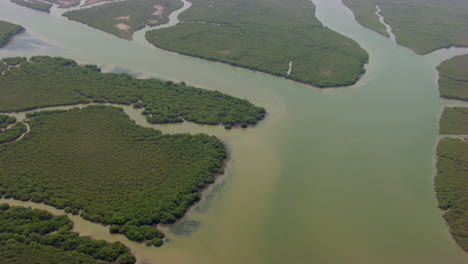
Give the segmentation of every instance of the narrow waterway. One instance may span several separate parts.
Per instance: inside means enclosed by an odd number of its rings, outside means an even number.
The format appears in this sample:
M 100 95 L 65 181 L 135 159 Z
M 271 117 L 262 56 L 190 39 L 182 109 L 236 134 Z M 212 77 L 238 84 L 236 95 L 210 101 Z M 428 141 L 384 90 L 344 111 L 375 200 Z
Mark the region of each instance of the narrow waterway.
M 170 27 L 177 25 L 180 21 L 178 18 L 179 15 L 186 10 L 191 7 L 192 3 L 186 0 L 180 0 L 183 2 L 183 6 L 179 9 L 173 12 L 169 15 L 169 22 L 165 24 L 156 26 L 147 26 L 144 28 L 134 33 L 133 37 L 133 41 L 134 41 L 142 45 L 147 45 L 145 46 L 153 47 L 153 45 L 149 43 L 146 39 L 145 35 L 147 31 Z
M 437 206 L 433 188 L 435 146 L 438 139 L 438 117 L 444 104 L 438 95 L 436 65 L 445 59 L 468 51 L 463 49 L 451 49 L 420 56 L 386 38 L 359 25 L 353 18 L 351 11 L 338 0 L 315 0 L 317 15 L 324 25 L 357 41 L 370 55 L 370 63 L 362 80 L 352 87 L 322 90 L 265 74 L 167 52 L 135 42 L 125 41 L 77 23 L 15 5 L 5 0 L 0 0 L 0 19 L 22 24 L 28 31 L 0 51 L 0 56 L 27 56 L 43 54 L 73 58 L 80 63 L 98 64 L 108 70 L 125 68 L 134 74 L 186 82 L 203 88 L 219 90 L 251 101 L 266 108 L 270 114 L 266 120 L 254 128 L 226 131 L 221 127 L 203 126 L 187 123 L 176 125 L 156 126 L 167 133 L 186 132 L 216 135 L 229 144 L 232 154 L 227 172 L 206 194 L 202 202 L 191 210 L 186 219 L 198 222 L 200 226 L 188 235 L 178 236 L 168 232 L 170 242 L 160 249 L 128 242 L 141 263 L 233 264 L 237 263 L 266 264 L 285 263 L 358 264 L 438 264 L 442 263 L 461 264 L 468 262 L 468 257 L 453 241 Z M 77 232 L 101 239 L 126 241 L 123 237 L 109 234 L 104 227 L 73 217 Z M 128 113 L 139 124 L 148 125 L 138 113 Z
M 396 42 L 396 36 L 395 36 L 391 27 L 391 26 L 386 23 L 383 16 L 381 14 L 381 10 L 377 4 L 376 6 L 376 10 L 378 10 L 374 13 L 379 17 L 380 24 L 381 23 L 386 26 L 386 31 L 389 35 L 389 37 L 392 41 Z

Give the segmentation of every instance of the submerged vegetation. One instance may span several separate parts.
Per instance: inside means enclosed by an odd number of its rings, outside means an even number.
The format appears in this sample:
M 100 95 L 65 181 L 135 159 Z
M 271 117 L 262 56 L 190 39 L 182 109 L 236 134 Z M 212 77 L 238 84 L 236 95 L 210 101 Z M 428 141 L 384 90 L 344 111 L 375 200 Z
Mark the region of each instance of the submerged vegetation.
M 193 6 L 179 16 L 182 22 L 173 27 L 149 31 L 146 34 L 148 41 L 158 47 L 183 54 L 226 63 L 236 66 L 264 72 L 320 87 L 343 86 L 354 84 L 364 72 L 364 64 L 368 59 L 368 55 L 356 42 L 333 31 L 323 26 L 314 15 L 315 11 L 314 5 L 309 0 L 295 0 L 291 1 L 271 0 L 234 1 L 226 0 L 192 0 Z M 290 61 L 292 66 L 290 74 L 288 72 Z
M 455 99 L 468 101 L 468 55 L 461 55 L 445 61 L 440 64 L 437 68 L 439 72 L 439 88 L 441 96 L 445 98 L 451 99 Z
M 106 263 L 127 264 L 132 264 L 136 262 L 135 258 L 123 244 L 119 242 L 115 242 L 111 244 L 101 240 L 95 240 L 79 236 L 78 234 L 70 232 L 73 224 L 67 216 L 54 216 L 49 212 L 42 210 L 20 207 L 11 207 L 6 204 L 0 204 L 0 263 L 24 263 L 47 264 L 102 264 Z
M 437 175 L 435 179 L 435 186 L 440 208 L 446 210 L 444 217 L 448 224 L 452 235 L 456 241 L 464 250 L 468 252 L 468 179 L 468 142 L 464 140 L 447 138 L 440 139 L 437 151 L 438 160 L 437 163 Z
M 52 7 L 52 4 L 37 0 L 10 0 L 11 2 L 27 7 L 40 11 L 46 12 L 50 12 L 50 8 Z
M 187 134 L 163 135 L 159 131 L 135 125 L 121 109 L 107 106 L 90 106 L 82 109 L 75 108 L 69 111 L 44 111 L 28 115 L 31 130 L 19 141 L 0 146 L 0 194 L 7 198 L 13 198 L 25 201 L 42 202 L 75 214 L 79 214 L 87 220 L 112 225 L 110 231 L 114 233 L 122 233 L 130 239 L 136 241 L 143 241 L 158 246 L 162 244 L 163 234 L 150 226 L 159 223 L 171 223 L 183 216 L 188 207 L 199 199 L 199 190 L 214 181 L 213 175 L 219 172 L 226 155 L 223 145 L 216 137 L 202 134 L 192 135 Z
M 0 47 L 2 47 L 6 45 L 14 35 L 21 33 L 24 29 L 22 26 L 0 20 Z M 1 65 L 0 68 L 1 70 Z
M 343 0 L 343 4 L 347 6 L 353 11 L 356 21 L 362 25 L 383 35 L 386 37 L 390 36 L 386 29 L 385 25 L 380 22 L 379 17 L 375 12 L 377 11 L 375 1 L 365 0 Z
M 440 134 L 453 134 L 468 135 L 468 108 L 462 107 L 446 107 L 444 110 L 440 120 Z
M 452 46 L 468 46 L 468 19 L 465 18 L 468 11 L 468 1 L 464 0 L 446 0 L 442 1 L 426 0 L 345 0 L 344 2 L 352 9 L 359 23 L 377 32 L 382 34 L 382 30 L 376 30 L 374 15 L 375 5 L 379 6 L 386 22 L 391 26 L 399 44 L 407 47 L 419 54 L 426 54 L 441 48 L 446 48 Z
M 175 0 L 128 0 L 104 4 L 94 7 L 71 11 L 64 13 L 67 18 L 77 21 L 98 29 L 125 39 L 132 39 L 133 33 L 138 30 L 144 28 L 146 25 L 153 26 L 167 23 L 169 14 L 183 6 L 181 1 Z
M 94 102 L 133 105 L 138 108 L 143 108 L 148 121 L 152 123 L 176 123 L 184 120 L 202 124 L 209 124 L 213 125 L 222 124 L 228 128 L 238 124 L 255 124 L 265 116 L 265 109 L 255 106 L 246 100 L 236 98 L 217 91 L 211 91 L 188 86 L 183 83 L 178 84 L 171 81 L 163 81 L 155 79 L 137 79 L 128 74 L 103 73 L 94 65 L 79 65 L 73 60 L 43 56 L 35 56 L 28 61 L 21 57 L 2 59 L 5 70 L 0 78 L 0 111 L 4 112 L 34 109 L 41 107 Z M 10 67 L 14 64 L 18 67 Z

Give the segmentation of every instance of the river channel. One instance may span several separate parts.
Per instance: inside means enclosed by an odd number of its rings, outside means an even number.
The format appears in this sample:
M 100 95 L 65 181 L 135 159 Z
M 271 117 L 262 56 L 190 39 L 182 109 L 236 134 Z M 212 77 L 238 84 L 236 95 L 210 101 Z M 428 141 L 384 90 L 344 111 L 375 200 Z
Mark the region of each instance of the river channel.
M 220 127 L 189 124 L 154 126 L 166 133 L 189 132 L 216 135 L 229 145 L 232 154 L 226 173 L 207 191 L 201 202 L 190 211 L 184 220 L 197 225 L 184 235 L 176 235 L 166 229 L 170 241 L 161 248 L 148 247 L 127 240 L 119 235 L 111 235 L 105 227 L 72 216 L 76 231 L 100 239 L 123 241 L 132 248 L 140 263 L 182 264 L 274 264 L 278 263 L 357 264 L 460 264 L 467 263 L 468 257 L 453 241 L 437 205 L 433 186 L 435 149 L 438 138 L 438 120 L 442 107 L 450 103 L 439 99 L 436 66 L 443 60 L 468 52 L 462 49 L 441 50 L 425 56 L 420 56 L 388 39 L 359 25 L 350 11 L 338 0 L 315 0 L 317 15 L 324 25 L 357 41 L 370 55 L 370 62 L 362 79 L 352 87 L 319 89 L 265 74 L 167 52 L 136 41 L 123 40 L 61 17 L 48 15 L 13 4 L 6 0 L 0 0 L 0 19 L 24 25 L 28 30 L 0 51 L 0 57 L 44 55 L 69 57 L 83 63 L 96 64 L 109 71 L 126 71 L 141 77 L 153 77 L 184 82 L 200 87 L 219 90 L 248 100 L 267 109 L 269 116 L 255 128 L 227 131 Z M 137 112 L 127 112 L 139 124 L 149 126 Z M 31 206 L 49 209 L 56 213 L 60 212 L 44 205 L 26 203 Z M 26 204 L 18 201 L 8 201 L 12 204 Z

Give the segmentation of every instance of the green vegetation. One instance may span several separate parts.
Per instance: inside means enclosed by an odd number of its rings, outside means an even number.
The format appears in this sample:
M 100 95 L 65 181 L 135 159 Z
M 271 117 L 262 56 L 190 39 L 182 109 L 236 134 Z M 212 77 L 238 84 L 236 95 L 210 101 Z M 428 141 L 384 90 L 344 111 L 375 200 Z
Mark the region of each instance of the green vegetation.
M 447 48 L 453 46 L 468 46 L 468 19 L 465 18 L 468 11 L 468 1 L 464 0 L 446 0 L 442 1 L 428 0 L 345 0 L 345 2 L 353 11 L 361 24 L 381 34 L 381 30 L 376 30 L 374 23 L 369 18 L 373 16 L 373 11 L 366 5 L 378 5 L 385 20 L 392 28 L 398 43 L 411 49 L 420 54 L 426 54 L 441 48 Z
M 25 124 L 21 123 L 13 124 L 16 122 L 16 118 L 3 115 L 0 114 L 0 144 L 13 141 L 14 140 L 19 138 L 23 133 L 27 131 L 27 128 Z M 10 127 L 8 126 L 13 125 Z
M 453 134 L 468 135 L 468 108 L 462 107 L 446 107 L 444 110 L 440 120 L 440 134 Z
M 43 1 L 49 2 L 55 4 L 56 4 L 60 7 L 58 8 L 66 8 L 78 6 L 80 4 L 80 0 L 45 0 Z
M 14 24 L 4 21 L 0 20 L 0 47 L 2 47 L 6 45 L 14 35 L 21 33 L 24 29 L 22 26 Z M 0 65 L 0 69 L 1 71 L 1 67 Z
M 265 116 L 265 108 L 257 107 L 246 100 L 239 99 L 216 91 L 210 91 L 187 86 L 183 82 L 179 84 L 168 81 L 164 82 L 156 79 L 137 79 L 127 74 L 103 73 L 94 65 L 88 65 L 80 66 L 73 60 L 43 56 L 36 56 L 27 61 L 23 58 L 16 57 L 2 60 L 7 66 L 14 64 L 18 67 L 9 67 L 0 78 L 0 111 L 6 112 L 33 109 L 41 107 L 94 102 L 106 102 L 131 105 L 145 108 L 144 113 L 150 123 L 176 123 L 185 120 L 201 124 L 223 124 L 228 127 L 238 124 L 255 124 Z
M 16 118 L 5 115 L 0 114 L 0 129 L 2 129 L 8 127 L 10 125 L 15 123 L 16 122 Z
M 124 39 L 132 39 L 133 33 L 138 30 L 143 28 L 147 25 L 153 26 L 167 23 L 169 14 L 183 6 L 181 1 L 175 0 L 128 0 L 126 1 L 109 3 L 89 8 L 67 12 L 62 14 L 70 19 L 77 21 Z
M 52 7 L 52 4 L 46 3 L 42 1 L 36 0 L 10 0 L 11 2 L 27 7 L 40 11 L 46 12 L 50 12 L 50 8 Z
M 216 137 L 202 134 L 192 135 L 186 134 L 162 135 L 160 131 L 135 125 L 121 109 L 107 106 L 92 106 L 82 109 L 75 109 L 68 111 L 44 111 L 28 115 L 31 130 L 22 140 L 0 146 L 0 195 L 25 201 L 42 202 L 74 214 L 79 214 L 87 220 L 112 225 L 110 231 L 114 233 L 122 233 L 130 239 L 160 246 L 164 234 L 150 226 L 159 223 L 171 223 L 183 216 L 189 206 L 199 199 L 199 190 L 214 181 L 214 176 L 221 168 L 226 155 L 223 145 Z
M 114 1 L 116 0 L 86 0 L 85 4 L 83 5 L 86 6 L 90 5 L 104 2 L 109 2 Z
M 468 252 L 468 179 L 468 142 L 463 140 L 457 139 L 445 138 L 440 140 L 437 150 L 438 161 L 437 162 L 437 175 L 435 179 L 435 187 L 439 203 L 439 207 L 448 211 L 443 215 L 449 226 L 452 235 L 456 241 L 464 250 Z
M 264 72 L 320 87 L 343 86 L 354 84 L 364 72 L 363 64 L 368 61 L 368 55 L 356 42 L 333 31 L 323 26 L 314 15 L 315 11 L 314 5 L 309 0 L 293 0 L 289 1 L 275 0 L 260 0 L 242 1 L 220 0 L 192 0 L 193 6 L 180 15 L 181 23 L 173 27 L 149 31 L 145 34 L 148 41 L 158 47 L 183 54 L 226 63 L 236 66 Z M 289 62 L 292 62 L 292 72 L 288 75 Z
M 451 99 L 455 99 L 468 101 L 468 55 L 461 55 L 445 61 L 440 64 L 437 68 L 439 72 L 439 88 L 441 96 L 445 98 Z
M 11 127 L 12 128 L 4 129 L 0 129 L 0 144 L 13 141 L 14 140 L 18 139 L 21 135 L 27 131 L 27 128 L 25 124 L 21 123 L 16 123 L 16 124 Z
M 347 6 L 353 11 L 356 21 L 362 25 L 383 35 L 387 37 L 390 36 L 385 26 L 380 22 L 379 17 L 375 12 L 377 11 L 375 2 L 367 0 L 343 0 L 343 3 Z
M 67 216 L 54 216 L 47 211 L 21 207 L 11 207 L 6 204 L 0 204 L 0 263 L 24 263 L 47 264 L 90 264 L 109 263 L 132 264 L 136 262 L 135 258 L 121 242 L 115 242 L 110 244 L 102 240 L 94 240 L 78 236 L 78 234 L 70 232 L 73 224 Z

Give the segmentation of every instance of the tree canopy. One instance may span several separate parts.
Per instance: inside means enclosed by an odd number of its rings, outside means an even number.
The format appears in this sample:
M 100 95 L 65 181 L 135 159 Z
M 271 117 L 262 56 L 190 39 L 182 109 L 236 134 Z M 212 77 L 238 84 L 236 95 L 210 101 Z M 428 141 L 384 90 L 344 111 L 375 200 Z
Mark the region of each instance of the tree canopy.
M 73 224 L 67 216 L 54 216 L 47 211 L 16 206 L 11 207 L 7 204 L 0 204 L 0 263 L 24 263 L 47 264 L 102 264 L 111 262 L 122 264 L 132 264 L 136 262 L 135 258 L 121 242 L 108 243 L 102 240 L 95 240 L 79 236 L 78 234 L 70 232 Z
M 255 124 L 264 118 L 266 113 L 265 109 L 254 105 L 246 100 L 233 97 L 220 92 L 201 89 L 188 86 L 183 83 L 177 83 L 155 79 L 137 79 L 128 74 L 102 73 L 96 65 L 79 65 L 73 60 L 58 57 L 36 56 L 28 60 L 20 57 L 12 58 L 6 58 L 0 61 L 0 69 L 3 74 L 0 78 L 0 112 L 29 110 L 47 106 L 67 105 L 92 102 L 126 104 L 145 108 L 144 113 L 150 123 L 176 123 L 184 120 L 202 124 L 208 124 L 215 125 L 220 124 L 231 126 L 238 124 Z

